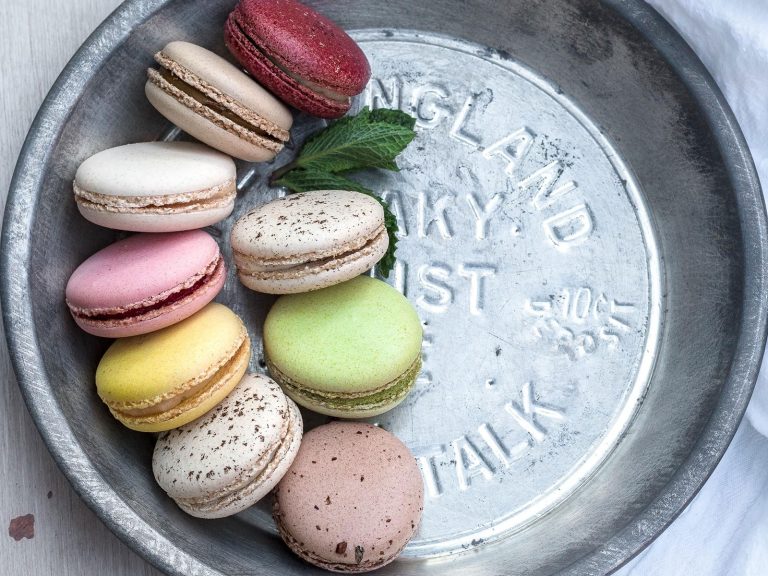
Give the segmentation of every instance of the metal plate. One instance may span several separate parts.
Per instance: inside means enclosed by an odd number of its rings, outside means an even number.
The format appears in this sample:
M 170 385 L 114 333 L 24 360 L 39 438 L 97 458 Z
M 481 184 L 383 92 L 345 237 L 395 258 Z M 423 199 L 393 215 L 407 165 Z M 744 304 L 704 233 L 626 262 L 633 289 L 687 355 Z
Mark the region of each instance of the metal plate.
M 401 173 L 365 173 L 358 176 L 389 199 L 400 221 L 399 261 L 390 281 L 416 304 L 425 327 L 424 372 L 406 403 L 375 421 L 400 436 L 417 455 L 428 493 L 422 527 L 399 561 L 382 574 L 503 574 L 607 573 L 623 563 L 662 530 L 701 485 L 724 450 L 748 401 L 765 335 L 765 215 L 755 173 L 740 134 L 711 80 L 681 41 L 641 2 L 550 1 L 530 3 L 446 2 L 434 7 L 370 1 L 321 3 L 319 9 L 352 30 L 371 60 L 374 77 L 357 105 L 399 107 L 418 117 L 418 137 L 401 158 Z M 93 370 L 107 343 L 77 331 L 62 302 L 65 279 L 83 258 L 116 237 L 82 220 L 70 199 L 72 175 L 81 160 L 100 149 L 131 141 L 180 137 L 145 102 L 141 86 L 152 53 L 173 37 L 195 41 L 222 53 L 221 25 L 231 5 L 212 6 L 201 1 L 127 2 L 88 42 L 57 83 L 33 126 L 12 185 L 3 235 L 3 306 L 16 368 L 32 415 L 62 468 L 85 499 L 117 534 L 158 566 L 175 574 L 311 573 L 276 540 L 267 502 L 233 518 L 205 523 L 183 515 L 155 485 L 150 471 L 151 437 L 130 432 L 112 420 L 93 392 Z M 322 123 L 298 114 L 292 147 L 272 165 L 239 165 L 239 200 L 234 216 L 213 229 L 227 255 L 230 226 L 240 213 L 280 193 L 265 186 L 265 177 Z M 252 369 L 264 371 L 260 330 L 271 299 L 243 289 L 232 270 L 220 299 L 243 316 L 255 341 Z M 310 427 L 324 419 L 306 414 Z

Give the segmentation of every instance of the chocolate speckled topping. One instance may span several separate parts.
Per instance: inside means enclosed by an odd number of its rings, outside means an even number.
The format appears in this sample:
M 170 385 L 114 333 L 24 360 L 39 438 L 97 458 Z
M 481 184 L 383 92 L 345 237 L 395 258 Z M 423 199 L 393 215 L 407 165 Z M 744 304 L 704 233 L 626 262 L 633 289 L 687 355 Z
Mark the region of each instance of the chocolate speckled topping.
M 317 259 L 347 252 L 363 245 L 376 236 L 384 225 L 383 207 L 374 199 L 358 192 L 335 190 L 323 190 L 290 195 L 255 208 L 239 219 L 232 230 L 232 246 L 236 252 L 251 258 L 263 261 L 262 266 L 280 267 L 306 261 L 308 256 Z
M 357 192 L 337 190 L 321 190 L 292 195 L 255 208 L 239 219 L 233 227 L 231 238 L 235 261 L 242 283 L 255 290 L 272 293 L 288 293 L 314 290 L 348 280 L 370 269 L 385 254 L 388 244 L 383 209 L 375 199 Z
M 251 505 L 269 491 L 280 479 L 296 454 L 302 434 L 302 420 L 297 408 L 272 379 L 261 375 L 246 374 L 224 401 L 201 418 L 187 425 L 164 434 L 158 438 L 153 457 L 153 470 L 158 484 L 186 511 L 197 516 L 208 517 L 220 517 L 237 512 Z M 242 492 L 248 498 L 240 498 Z
M 404 445 L 393 434 L 369 424 L 353 422 L 333 422 L 310 431 L 304 438 L 299 453 L 277 489 L 274 513 L 280 534 L 291 549 L 305 560 L 329 570 L 344 572 L 363 572 L 382 566 L 395 558 L 414 534 L 418 526 L 423 508 L 423 484 L 415 459 Z

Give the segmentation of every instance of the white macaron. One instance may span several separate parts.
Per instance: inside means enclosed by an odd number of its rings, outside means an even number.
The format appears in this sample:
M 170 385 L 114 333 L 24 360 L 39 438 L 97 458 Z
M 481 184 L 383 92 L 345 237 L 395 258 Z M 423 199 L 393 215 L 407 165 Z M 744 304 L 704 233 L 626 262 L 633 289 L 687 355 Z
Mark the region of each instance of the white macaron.
M 203 518 L 222 518 L 242 511 L 254 504 L 272 490 L 289 468 L 298 451 L 303 431 L 302 417 L 295 403 L 287 397 L 273 380 L 263 375 L 246 374 L 241 381 L 218 406 L 197 420 L 163 434 L 158 438 L 153 457 L 153 470 L 157 482 L 184 511 L 193 516 Z
M 236 193 L 236 169 L 234 161 L 228 156 L 198 143 L 180 142 L 147 142 L 120 146 L 102 151 L 85 160 L 77 170 L 74 182 L 75 199 L 80 213 L 87 219 L 104 227 L 137 232 L 173 232 L 200 228 L 221 221 L 233 211 Z

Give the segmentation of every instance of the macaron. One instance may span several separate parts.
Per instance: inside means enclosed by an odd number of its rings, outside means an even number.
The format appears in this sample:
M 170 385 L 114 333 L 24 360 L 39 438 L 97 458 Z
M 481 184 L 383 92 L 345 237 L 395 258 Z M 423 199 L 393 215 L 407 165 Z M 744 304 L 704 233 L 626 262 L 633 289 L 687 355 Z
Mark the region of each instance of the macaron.
M 227 217 L 233 210 L 236 193 L 236 166 L 231 158 L 198 143 L 176 142 L 148 142 L 125 145 L 102 151 L 85 160 L 78 168 L 74 182 L 75 199 L 80 213 L 88 220 L 102 226 L 115 229 L 142 232 L 169 232 L 194 229 L 214 224 Z
M 161 69 L 149 69 L 145 92 L 149 101 L 163 116 L 200 141 L 239 159 L 256 162 L 272 160 L 289 139 L 292 115 L 285 106 L 235 66 L 212 52 L 191 43 L 173 41 L 154 56 Z
M 74 271 L 66 286 L 66 302 L 75 321 L 86 332 L 99 336 L 113 338 L 133 336 L 165 328 L 190 316 L 208 304 L 223 289 L 226 273 L 225 264 L 215 240 L 201 229 L 163 234 L 137 234 L 108 246 L 88 258 Z
M 362 92 L 370 78 L 371 72 L 367 58 L 358 45 L 335 23 L 306 6 L 293 0 L 241 0 L 229 17 L 225 26 L 225 42 L 229 50 L 246 70 L 264 86 L 286 103 L 309 114 L 325 118 L 339 118 L 349 110 L 352 97 Z
M 274 294 L 287 294 L 316 290 L 346 281 L 372 268 L 386 253 L 389 241 L 384 222 L 383 208 L 375 198 L 357 192 L 334 190 L 323 190 L 290 195 L 255 208 L 239 219 L 231 231 L 231 242 L 235 261 L 241 282 L 252 290 Z
M 416 532 L 422 515 L 424 499 L 422 477 L 414 457 L 400 440 L 386 430 L 364 423 L 334 422 L 314 429 L 306 434 L 295 460 L 277 487 L 273 513 L 280 535 L 291 550 L 305 560 L 324 569 L 339 572 L 359 573 L 376 569 L 393 561 Z
M 178 323 L 155 332 L 116 340 L 106 351 L 97 368 L 95 380 L 98 394 L 114 416 L 127 427 L 137 431 L 156 432 L 168 430 L 184 425 L 201 416 L 216 406 L 237 384 L 245 373 L 250 358 L 250 340 L 243 322 L 226 306 L 216 303 L 210 303 L 197 313 Z
M 274 488 L 287 471 L 298 452 L 303 430 L 302 418 L 297 407 L 269 377 L 247 373 L 240 382 L 219 405 L 202 417 L 182 427 L 160 434 L 156 444 L 152 462 L 155 479 L 163 490 L 188 514 L 201 518 L 222 518 L 242 511 L 254 504 Z
M 388 284 L 368 276 L 360 276 L 352 280 L 313 292 L 285 295 L 278 298 L 267 315 L 263 331 L 265 358 L 270 374 L 298 404 L 319 413 L 344 418 L 360 418 L 376 416 L 390 410 L 404 399 L 413 386 L 421 368 L 422 327 L 416 312 L 408 300 Z

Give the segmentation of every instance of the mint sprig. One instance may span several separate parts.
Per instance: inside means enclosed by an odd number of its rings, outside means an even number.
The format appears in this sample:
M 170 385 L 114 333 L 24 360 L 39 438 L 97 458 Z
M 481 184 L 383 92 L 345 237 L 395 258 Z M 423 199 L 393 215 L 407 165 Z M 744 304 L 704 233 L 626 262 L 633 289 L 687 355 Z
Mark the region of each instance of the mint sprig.
M 385 224 L 389 238 L 389 246 L 387 252 L 377 266 L 378 272 L 386 279 L 394 266 L 398 227 L 397 222 L 387 203 L 369 189 L 346 176 L 352 171 L 375 168 L 399 171 L 395 159 L 415 137 L 415 118 L 399 110 L 381 109 L 371 110 L 365 106 L 356 116 L 342 118 L 308 139 L 294 160 L 274 172 L 270 178 L 270 184 L 283 186 L 292 192 L 301 192 L 325 189 L 339 189 L 357 191 L 374 197 L 383 205 L 385 217 Z

